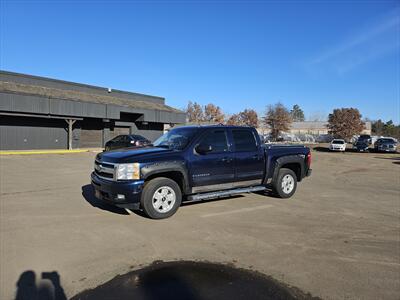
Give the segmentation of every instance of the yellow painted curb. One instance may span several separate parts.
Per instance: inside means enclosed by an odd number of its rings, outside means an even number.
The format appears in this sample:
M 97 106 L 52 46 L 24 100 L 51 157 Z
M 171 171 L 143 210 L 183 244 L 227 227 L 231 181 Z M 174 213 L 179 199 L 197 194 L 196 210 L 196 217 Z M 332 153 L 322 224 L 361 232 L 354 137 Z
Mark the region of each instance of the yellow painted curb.
M 75 150 L 40 150 L 34 151 L 36 150 L 26 151 L 0 151 L 0 155 L 24 155 L 43 154 L 60 154 L 79 153 L 88 152 L 91 150 L 85 149 L 79 149 Z

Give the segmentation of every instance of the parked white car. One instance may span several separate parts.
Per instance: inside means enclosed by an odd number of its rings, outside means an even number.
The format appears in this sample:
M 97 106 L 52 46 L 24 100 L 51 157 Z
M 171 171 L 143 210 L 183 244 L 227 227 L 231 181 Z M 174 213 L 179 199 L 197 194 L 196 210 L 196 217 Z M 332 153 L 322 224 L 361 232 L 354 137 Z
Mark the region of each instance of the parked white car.
M 330 144 L 329 149 L 331 151 L 336 151 L 345 152 L 347 143 L 346 145 L 346 143 L 345 140 L 341 139 L 333 139 Z

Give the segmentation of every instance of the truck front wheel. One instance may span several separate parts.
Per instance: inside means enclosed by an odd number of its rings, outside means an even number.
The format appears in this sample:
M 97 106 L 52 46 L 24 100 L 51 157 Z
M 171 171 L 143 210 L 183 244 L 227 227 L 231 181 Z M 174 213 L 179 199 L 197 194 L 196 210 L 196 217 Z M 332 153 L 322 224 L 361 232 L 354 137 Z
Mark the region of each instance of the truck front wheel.
M 290 169 L 285 168 L 281 168 L 279 171 L 277 178 L 274 184 L 274 190 L 280 198 L 289 198 L 295 193 L 297 186 L 297 178 L 295 173 Z
M 149 218 L 156 219 L 160 219 L 167 218 L 173 215 L 178 209 L 181 203 L 182 198 L 182 194 L 179 185 L 174 181 L 168 178 L 162 177 L 158 177 L 160 178 L 155 178 L 146 183 L 143 190 L 141 198 L 141 206 L 144 212 Z

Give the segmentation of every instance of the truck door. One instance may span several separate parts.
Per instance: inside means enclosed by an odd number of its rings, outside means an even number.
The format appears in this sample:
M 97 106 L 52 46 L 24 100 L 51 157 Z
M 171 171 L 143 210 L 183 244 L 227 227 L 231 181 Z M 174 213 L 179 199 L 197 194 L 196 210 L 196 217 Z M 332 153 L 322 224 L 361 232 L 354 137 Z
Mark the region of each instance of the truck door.
M 190 172 L 192 183 L 192 189 L 193 193 L 227 189 L 231 188 L 234 180 L 234 156 L 229 147 L 227 135 L 227 130 L 223 128 L 208 129 L 201 137 L 194 147 L 190 165 Z
M 258 143 L 253 131 L 254 130 L 243 128 L 231 130 L 233 142 L 233 146 L 235 161 L 234 159 L 235 177 L 235 186 L 244 186 L 261 184 L 263 178 L 265 166 L 264 165 L 264 153 L 262 147 Z

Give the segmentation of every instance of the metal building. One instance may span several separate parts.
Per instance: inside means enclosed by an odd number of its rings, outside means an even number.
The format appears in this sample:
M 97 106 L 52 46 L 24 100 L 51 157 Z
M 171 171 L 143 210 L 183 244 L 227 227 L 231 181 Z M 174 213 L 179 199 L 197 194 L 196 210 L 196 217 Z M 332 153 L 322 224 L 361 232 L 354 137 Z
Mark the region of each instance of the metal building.
M 105 142 L 119 134 L 140 134 L 153 141 L 163 133 L 164 124 L 176 124 L 185 122 L 186 115 L 181 111 L 166 105 L 164 98 L 76 83 L 41 77 L 4 71 L 0 71 L 0 150 L 33 149 L 57 149 L 103 147 Z

